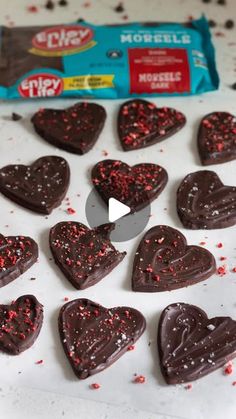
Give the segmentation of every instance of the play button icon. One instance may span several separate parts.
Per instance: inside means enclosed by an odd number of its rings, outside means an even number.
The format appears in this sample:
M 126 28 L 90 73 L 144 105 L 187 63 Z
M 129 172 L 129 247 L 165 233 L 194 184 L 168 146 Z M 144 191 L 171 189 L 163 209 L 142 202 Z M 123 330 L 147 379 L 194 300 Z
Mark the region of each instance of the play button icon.
M 110 222 L 114 222 L 126 215 L 130 213 L 131 211 L 130 207 L 122 203 L 116 199 L 114 198 L 110 198 L 108 204 L 108 218 Z
M 107 204 L 101 198 L 97 191 L 93 188 L 87 197 L 85 209 L 87 221 L 90 228 L 93 228 L 100 225 L 108 223 L 114 223 L 115 227 L 110 236 L 113 242 L 122 242 L 133 239 L 144 230 L 150 218 L 151 206 L 150 204 L 141 210 L 135 213 L 131 212 L 131 208 L 113 197 L 110 197 Z

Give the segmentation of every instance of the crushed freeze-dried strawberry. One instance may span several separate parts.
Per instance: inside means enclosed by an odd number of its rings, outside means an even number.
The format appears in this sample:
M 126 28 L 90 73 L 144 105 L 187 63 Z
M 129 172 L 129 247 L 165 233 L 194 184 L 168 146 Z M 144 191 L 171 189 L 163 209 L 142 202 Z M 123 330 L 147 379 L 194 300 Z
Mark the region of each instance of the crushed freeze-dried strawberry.
M 135 346 L 133 345 L 129 345 L 131 346 L 128 346 L 127 350 L 130 351 L 134 350 L 135 348 Z
M 100 384 L 96 383 L 92 383 L 90 386 L 91 389 L 95 389 L 96 390 L 100 388 L 102 386 Z
M 37 361 L 34 363 L 37 365 L 43 364 L 43 360 L 42 359 Z
M 140 383 L 141 384 L 145 383 L 146 379 L 145 376 L 141 375 L 137 376 L 136 376 L 134 380 L 135 383 Z
M 68 209 L 66 210 L 68 214 L 70 214 L 71 215 L 76 213 L 76 212 L 73 208 L 69 207 L 70 208 L 66 208 Z
M 38 7 L 33 5 L 31 5 L 27 7 L 28 12 L 33 13 L 37 13 L 38 11 Z
M 224 369 L 224 373 L 225 375 L 229 375 L 232 374 L 233 370 L 233 364 L 231 363 L 227 365 Z
M 222 276 L 226 274 L 226 267 L 227 266 L 223 265 L 219 267 L 218 267 L 217 271 L 220 276 Z

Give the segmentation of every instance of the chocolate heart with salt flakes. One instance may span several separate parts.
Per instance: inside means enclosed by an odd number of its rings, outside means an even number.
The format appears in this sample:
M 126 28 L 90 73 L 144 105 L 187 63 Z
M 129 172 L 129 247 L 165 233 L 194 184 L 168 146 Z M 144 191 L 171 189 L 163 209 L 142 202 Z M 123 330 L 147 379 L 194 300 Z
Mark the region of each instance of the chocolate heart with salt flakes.
M 66 160 L 57 156 L 46 156 L 38 159 L 32 164 L 28 166 L 16 164 L 17 165 L 9 165 L 0 169 L 0 192 L 18 204 L 35 212 L 43 214 L 50 214 L 52 210 L 60 205 L 68 189 L 70 177 L 70 169 Z
M 180 219 L 184 227 L 191 229 L 216 229 L 228 227 L 236 224 L 236 187 L 228 186 L 224 185 L 216 173 L 212 171 L 203 170 L 205 171 L 197 171 L 186 176 L 179 186 L 177 193 L 177 211 Z
M 82 223 L 68 221 L 70 222 L 60 222 L 51 228 L 49 240 L 52 253 L 55 261 L 65 275 L 75 288 L 80 289 L 84 289 L 95 284 L 108 274 L 122 261 L 126 254 L 126 252 L 121 253 L 117 251 L 110 241 L 110 235 L 116 224 L 107 224 L 101 225 L 93 229 L 90 229 Z
M 159 195 L 165 187 L 168 180 L 168 176 L 166 170 L 159 165 L 148 163 L 139 164 L 131 167 L 131 166 L 118 160 L 103 160 L 95 165 L 92 171 L 92 180 L 95 187 L 105 202 L 108 203 L 109 198 L 114 198 L 123 203 L 131 208 L 131 212 L 135 212 L 145 207 Z
M 106 308 L 92 301 L 85 299 L 78 299 L 67 303 L 61 308 L 59 316 L 59 331 L 63 348 L 76 376 L 81 379 L 83 379 L 100 372 L 111 365 L 127 351 L 130 345 L 134 344 L 143 333 L 146 327 L 146 322 L 144 317 L 138 310 L 128 307 L 124 307 Z
M 186 119 L 182 113 L 172 108 L 165 107 L 157 108 L 153 103 L 140 99 L 136 99 L 125 102 L 120 108 L 118 118 L 118 133 L 122 146 L 125 151 L 134 150 L 150 146 L 163 140 L 173 135 L 185 125 Z
M 24 351 L 33 345 L 40 332 L 43 321 L 43 307 L 33 295 L 25 295 L 20 297 L 9 305 L 0 304 L 0 350 L 12 355 L 17 355 Z
M 138 247 L 134 260 L 132 280 L 132 287 L 133 291 L 152 292 L 169 291 L 195 284 L 208 278 L 216 272 L 216 263 L 214 257 L 209 251 L 198 246 L 188 245 L 185 237 L 179 231 L 164 225 L 160 225 L 152 228 L 145 234 Z
M 37 261 L 38 257 L 38 246 L 34 240 L 29 237 L 21 236 L 8 236 L 6 237 L 0 234 L 0 287 L 2 287 L 14 280 L 26 271 Z
M 174 384 L 187 382 L 196 380 L 206 375 L 223 366 L 236 356 L 236 322 L 229 317 L 216 317 L 209 319 L 204 311 L 193 305 L 182 303 L 170 304 L 162 313 L 159 321 L 158 334 L 158 346 L 161 369 L 167 384 Z
M 236 117 L 231 114 L 227 112 L 214 112 L 207 115 L 202 119 L 199 129 L 198 136 L 198 147 L 201 160 L 203 165 L 208 165 L 222 163 L 230 161 L 236 159 Z
M 106 111 L 102 106 L 94 103 L 80 102 L 66 109 L 61 110 L 55 109 L 41 109 L 33 115 L 32 120 L 35 131 L 45 140 L 59 148 L 69 151 L 69 152 L 82 155 L 88 152 L 93 147 L 99 136 L 103 128 L 106 118 Z

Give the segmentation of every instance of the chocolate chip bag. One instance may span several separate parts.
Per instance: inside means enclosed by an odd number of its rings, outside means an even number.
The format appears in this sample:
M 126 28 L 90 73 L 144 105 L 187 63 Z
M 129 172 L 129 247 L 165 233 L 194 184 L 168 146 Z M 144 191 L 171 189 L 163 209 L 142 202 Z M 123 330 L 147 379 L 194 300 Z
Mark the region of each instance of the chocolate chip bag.
M 215 64 L 214 51 L 207 21 L 203 18 L 183 24 L 179 23 L 133 23 L 121 25 L 110 25 L 96 26 L 86 22 L 54 26 L 40 27 L 18 27 L 12 28 L 0 27 L 0 98 L 4 99 L 50 97 L 58 96 L 69 97 L 103 98 L 110 99 L 142 96 L 173 95 L 186 95 L 197 94 L 218 89 L 219 79 Z

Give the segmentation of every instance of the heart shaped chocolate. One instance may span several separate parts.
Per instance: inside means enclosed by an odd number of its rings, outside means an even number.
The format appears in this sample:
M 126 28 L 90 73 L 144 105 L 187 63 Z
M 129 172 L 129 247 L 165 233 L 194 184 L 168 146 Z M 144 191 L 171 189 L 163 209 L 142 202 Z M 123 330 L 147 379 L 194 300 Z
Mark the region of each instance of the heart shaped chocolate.
M 231 114 L 227 112 L 214 112 L 205 116 L 202 120 L 199 128 L 198 137 L 198 147 L 201 160 L 203 165 L 208 165 L 222 163 L 236 159 L 236 118 Z
M 10 236 L 6 237 L 0 234 L 0 288 L 6 285 L 18 277 L 26 271 L 37 261 L 38 255 L 38 247 L 35 241 L 29 237 L 19 236 Z
M 53 209 L 59 206 L 67 191 L 69 185 L 70 175 L 70 171 L 69 166 L 66 160 L 60 157 L 54 156 L 46 156 L 38 159 L 31 165 L 27 166 L 18 164 L 5 166 L 0 171 L 0 192 L 13 201 L 33 211 L 44 214 L 50 214 Z
M 215 172 L 205 170 L 203 171 L 197 171 L 186 176 L 179 186 L 177 193 L 177 211 L 181 221 L 186 228 L 195 229 L 216 229 L 228 227 L 234 225 L 236 222 L 236 187 L 229 186 L 225 186 Z
M 61 222 L 52 227 L 49 238 L 51 250 L 56 263 L 75 288 L 80 289 L 84 289 L 95 284 L 112 271 L 123 259 L 127 252 L 119 253 L 111 243 L 109 238 L 111 232 L 114 228 L 116 224 L 106 224 L 90 229 L 80 222 L 68 222 Z
M 108 203 L 109 198 L 114 198 L 130 207 L 131 212 L 135 212 L 145 207 L 159 195 L 165 187 L 168 180 L 168 175 L 164 168 L 156 164 L 146 163 L 139 164 L 131 167 L 131 166 L 118 160 L 104 160 L 95 165 L 92 171 L 92 180 L 95 187 L 105 202 Z
M 182 303 L 172 304 L 165 308 L 161 315 L 158 330 L 158 348 L 162 373 L 165 379 L 168 384 L 174 384 L 192 381 L 200 378 L 208 374 L 221 367 L 236 356 L 236 322 L 229 317 L 216 317 L 209 319 L 204 311 L 193 305 Z
M 128 307 L 124 307 L 106 308 L 96 303 L 86 299 L 78 299 L 67 303 L 61 308 L 59 316 L 59 331 L 63 348 L 76 376 L 81 379 L 84 379 L 103 370 L 108 367 L 124 354 L 128 350 L 129 346 L 136 342 L 145 330 L 146 324 L 145 318 L 138 310 Z
M 106 111 L 102 106 L 94 103 L 80 102 L 64 110 L 52 109 L 39 109 L 39 111 L 33 115 L 32 120 L 35 131 L 45 140 L 59 148 L 81 155 L 86 153 L 93 147 L 99 136 L 103 128 L 106 117 Z
M 125 151 L 140 149 L 157 143 L 173 135 L 185 125 L 186 119 L 182 113 L 172 108 L 165 107 L 157 108 L 153 103 L 140 99 L 135 99 L 125 102 L 120 108 L 118 118 L 118 133 L 122 146 Z
M 145 234 L 139 245 L 135 255 L 134 262 L 132 280 L 132 289 L 135 291 L 152 292 L 169 291 L 195 284 L 208 278 L 216 272 L 216 263 L 213 255 L 207 250 L 198 246 L 188 246 L 186 239 L 179 231 L 164 225 L 160 225 L 152 228 Z
M 17 355 L 32 346 L 39 334 L 43 321 L 43 307 L 33 295 L 25 295 L 20 297 L 9 305 L 0 304 L 0 350 L 12 355 Z

